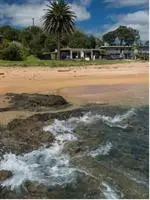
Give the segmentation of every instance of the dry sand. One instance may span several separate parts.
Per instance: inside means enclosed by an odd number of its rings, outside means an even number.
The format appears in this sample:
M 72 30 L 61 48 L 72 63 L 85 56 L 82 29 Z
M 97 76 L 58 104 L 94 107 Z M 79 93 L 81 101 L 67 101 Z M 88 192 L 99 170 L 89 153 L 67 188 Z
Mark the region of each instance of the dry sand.
M 49 94 L 53 93 L 63 95 L 66 99 L 72 103 L 79 104 L 91 103 L 95 102 L 100 103 L 108 103 L 114 105 L 122 104 L 125 105 L 134 105 L 148 104 L 149 86 L 149 62 L 132 62 L 130 63 L 118 64 L 77 67 L 56 68 L 40 67 L 0 67 L 0 107 L 6 107 L 8 104 L 7 99 L 4 99 L 4 94 L 9 92 L 16 93 L 20 93 L 24 92 L 29 93 L 36 93 Z M 0 119 L 2 119 L 4 113 L 0 113 Z M 7 113 L 5 111 L 5 116 Z

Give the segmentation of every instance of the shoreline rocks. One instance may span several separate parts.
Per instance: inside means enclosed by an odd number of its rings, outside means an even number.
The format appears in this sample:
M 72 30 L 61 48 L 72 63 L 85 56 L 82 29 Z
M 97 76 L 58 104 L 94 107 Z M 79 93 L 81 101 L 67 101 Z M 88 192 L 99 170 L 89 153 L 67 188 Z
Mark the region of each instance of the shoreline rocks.
M 62 96 L 56 95 L 52 95 L 36 94 L 38 93 L 32 94 L 24 93 L 18 94 L 12 93 L 8 93 L 7 92 L 6 97 L 11 105 L 11 106 L 4 108 L 0 108 L 0 112 L 4 112 L 14 110 L 20 110 L 37 111 L 44 111 L 51 108 L 55 109 L 58 108 L 63 108 L 69 106 L 69 104 Z
M 5 181 L 5 180 L 10 178 L 14 175 L 13 174 L 11 171 L 5 170 L 0 170 L 0 183 L 1 181 Z

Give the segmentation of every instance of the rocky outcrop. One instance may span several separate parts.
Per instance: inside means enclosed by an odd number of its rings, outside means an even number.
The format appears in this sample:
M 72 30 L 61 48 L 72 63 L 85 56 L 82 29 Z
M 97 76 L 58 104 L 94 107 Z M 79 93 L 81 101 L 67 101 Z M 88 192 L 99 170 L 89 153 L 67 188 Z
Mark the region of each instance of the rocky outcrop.
M 45 145 L 50 146 L 53 141 L 54 141 L 54 137 L 52 133 L 48 132 L 43 132 L 43 127 L 47 125 L 49 125 L 53 122 L 55 118 L 62 120 L 68 119 L 68 118 L 72 117 L 76 117 L 83 114 L 81 112 L 85 110 L 81 108 L 80 108 L 73 110 L 64 112 L 48 113 L 41 114 L 37 114 L 26 119 L 16 119 L 9 123 L 6 128 L 0 129 L 0 143 L 1 147 L 0 152 L 0 156 L 7 152 L 7 153 L 11 152 L 16 154 L 20 154 L 29 152 L 38 148 L 41 146 Z
M 1 151 L 0 153 L 1 155 L 6 152 L 11 152 L 16 154 L 25 153 L 29 152 L 38 148 L 44 144 L 45 145 L 50 146 L 51 144 L 54 140 L 54 135 L 49 132 L 43 132 L 43 128 L 44 124 L 42 122 L 38 121 L 34 122 L 29 120 L 16 120 L 10 124 L 6 130 L 0 131 L 0 137 Z
M 49 108 L 61 108 L 67 106 L 69 106 L 68 102 L 61 96 L 57 95 L 52 95 L 34 94 L 29 94 L 25 93 L 19 94 L 9 93 L 7 94 L 6 95 L 7 99 L 8 99 L 11 106 L 6 108 L 2 108 L 1 107 L 0 112 L 3 112 L 11 110 L 21 110 L 38 111 L 43 111 L 48 109 Z

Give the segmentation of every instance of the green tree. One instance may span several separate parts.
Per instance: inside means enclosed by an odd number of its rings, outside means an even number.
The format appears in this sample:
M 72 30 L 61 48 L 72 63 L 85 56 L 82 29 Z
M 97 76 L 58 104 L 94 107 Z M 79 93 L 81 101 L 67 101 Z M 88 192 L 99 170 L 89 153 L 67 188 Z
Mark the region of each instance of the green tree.
M 103 35 L 103 41 L 108 43 L 110 45 L 114 45 L 116 37 L 116 36 L 114 31 L 110 31 L 112 32 L 109 32 Z
M 30 30 L 30 29 L 27 28 L 23 30 L 20 32 L 20 34 L 19 38 L 21 42 L 24 46 L 29 47 L 29 45 L 31 41 L 33 38 L 33 36 Z
M 88 37 L 83 33 L 77 30 L 70 36 L 69 40 L 68 45 L 70 48 L 90 48 L 90 41 Z
M 13 41 L 13 42 L 10 43 L 8 47 L 4 48 L 3 52 L 2 53 L 2 59 L 6 60 L 17 61 L 21 61 L 26 59 L 28 53 L 26 49 L 23 47 L 21 43 Z
M 138 42 L 140 39 L 139 32 L 136 30 L 129 27 L 129 28 L 125 26 L 119 26 L 116 30 L 109 32 L 104 35 L 103 34 L 103 38 L 104 42 L 106 42 L 111 45 L 114 45 L 115 43 L 116 38 L 118 38 L 120 42 L 120 45 L 124 45 L 122 44 L 129 45 L 133 45 L 134 43 L 138 43 Z
M 90 48 L 94 49 L 96 46 L 96 38 L 92 35 L 90 35 L 89 38 L 90 44 Z
M 129 28 L 125 26 L 120 26 L 119 28 L 115 30 L 115 35 L 119 38 L 120 42 L 120 46 L 121 44 L 122 46 L 124 41 L 126 45 L 132 45 L 136 42 L 137 43 L 140 38 L 139 36 L 139 32 L 136 30 L 129 27 Z
M 39 33 L 30 41 L 29 45 L 30 51 L 31 54 L 35 54 L 34 55 L 39 57 L 39 55 L 41 55 L 44 51 L 44 46 L 46 38 L 45 34 L 43 33 Z
M 104 45 L 104 42 L 99 38 L 97 37 L 95 38 L 96 44 L 95 48 L 99 48 Z
M 46 38 L 44 45 L 44 51 L 48 52 L 52 52 L 57 48 L 57 44 L 56 39 L 54 36 L 50 36 Z
M 116 33 L 113 33 L 117 36 L 115 37 L 118 37 L 120 41 L 120 45 L 124 45 L 123 44 L 124 41 L 125 45 L 133 45 L 133 44 L 138 42 L 140 38 L 139 33 L 138 31 L 129 27 L 129 28 L 125 26 L 122 26 L 118 27 L 114 32 Z
M 49 5 L 47 5 L 47 7 L 45 15 L 43 17 L 43 25 L 44 31 L 48 34 L 52 34 L 56 35 L 57 39 L 57 58 L 59 61 L 60 57 L 60 44 L 62 35 L 70 34 L 73 33 L 74 29 L 75 17 L 76 19 L 75 13 L 73 12 L 68 4 L 65 0 L 55 0 L 50 2 L 49 1 Z
M 19 38 L 20 30 L 14 28 L 10 26 L 3 26 L 1 27 L 0 28 L 0 32 L 3 36 L 3 38 L 9 41 L 19 41 Z
M 31 41 L 35 39 L 37 37 L 39 37 L 39 34 L 42 34 L 42 30 L 38 27 L 34 26 L 35 27 L 28 27 L 24 29 L 20 32 L 19 38 L 21 42 L 22 42 L 24 46 L 29 47 L 30 47 L 30 45 Z
M 147 46 L 149 46 L 149 41 L 146 41 L 145 44 Z
M 128 34 L 128 30 L 125 26 L 121 26 L 115 30 L 114 33 L 115 37 L 119 39 L 121 47 L 123 44 L 124 41 L 125 43 L 125 39 Z

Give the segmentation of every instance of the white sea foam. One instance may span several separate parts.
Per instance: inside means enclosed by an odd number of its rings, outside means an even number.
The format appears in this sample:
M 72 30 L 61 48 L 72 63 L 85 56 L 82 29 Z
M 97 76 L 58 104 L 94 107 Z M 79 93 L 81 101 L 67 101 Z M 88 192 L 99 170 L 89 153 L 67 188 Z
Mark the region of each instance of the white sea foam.
M 120 199 L 119 195 L 117 193 L 108 183 L 104 182 L 102 182 L 103 189 L 101 189 L 104 195 L 107 199 Z
M 135 111 L 135 109 L 133 108 L 131 109 L 122 115 L 116 115 L 113 117 L 108 116 L 104 116 L 104 115 L 100 117 L 103 121 L 104 123 L 110 127 L 115 127 L 119 128 L 124 129 L 128 128 L 128 124 L 121 124 L 123 121 L 128 119 L 136 114 Z
M 128 124 L 123 124 L 123 125 L 120 123 L 127 119 L 131 117 L 136 114 L 135 111 L 135 109 L 131 109 L 122 115 L 116 115 L 113 117 L 98 114 L 94 114 L 91 112 L 85 113 L 83 116 L 79 117 L 74 117 L 70 118 L 67 120 L 59 120 L 55 119 L 54 123 L 52 125 L 44 127 L 43 130 L 45 131 L 49 131 L 55 135 L 63 133 L 66 133 L 73 134 L 74 129 L 81 123 L 85 124 L 90 124 L 94 123 L 99 120 L 101 120 L 107 125 L 111 127 L 116 127 L 120 128 L 125 129 L 128 127 Z
M 43 130 L 45 131 L 49 131 L 55 135 L 60 134 L 68 133 L 72 134 L 72 132 L 74 128 L 73 124 L 70 124 L 66 122 L 68 121 L 62 120 L 62 121 L 55 119 L 54 123 L 52 125 L 44 127 Z
M 50 148 L 44 148 L 44 147 L 21 156 L 17 156 L 14 154 L 6 154 L 3 159 L 0 163 L 0 169 L 10 170 L 14 176 L 0 184 L 4 186 L 9 186 L 13 189 L 17 187 L 27 180 L 36 181 L 50 185 L 63 184 L 73 181 L 75 177 L 75 172 L 80 170 L 69 166 L 70 157 L 67 155 L 62 153 L 64 146 L 66 141 L 73 141 L 78 140 L 74 133 L 74 129 L 81 123 L 86 124 L 91 124 L 98 120 L 103 120 L 103 122 L 107 124 L 109 123 L 115 126 L 120 126 L 120 122 L 125 119 L 130 117 L 135 113 L 133 109 L 130 110 L 123 115 L 116 115 L 114 118 L 106 116 L 95 114 L 94 115 L 90 112 L 86 113 L 81 117 L 73 117 L 67 120 L 58 120 L 56 119 L 52 125 L 43 128 L 44 131 L 50 131 L 55 137 L 55 141 Z M 91 155 L 103 154 L 104 155 L 108 154 L 111 148 L 111 143 L 107 143 L 105 147 L 104 146 L 94 151 L 93 151 Z
M 38 182 L 52 185 L 59 184 L 64 184 L 71 181 L 74 177 L 74 173 L 75 169 L 69 167 L 69 156 L 61 154 L 62 152 L 63 147 L 57 143 L 54 143 L 54 144 L 51 148 L 47 149 L 43 148 L 24 155 L 22 156 L 17 156 L 13 154 L 6 154 L 0 164 L 0 169 L 10 170 L 13 174 L 13 177 L 7 180 L 2 183 L 3 186 L 11 186 L 11 190 L 17 187 L 27 180 L 34 181 L 38 181 Z
M 99 155 L 109 155 L 109 153 L 112 147 L 112 143 L 110 142 L 108 142 L 104 145 L 102 145 L 96 149 L 92 151 L 90 151 L 88 155 L 92 157 L 95 157 Z
M 74 173 L 77 169 L 69 167 L 69 161 L 70 159 L 68 155 L 62 153 L 63 148 L 66 141 L 71 141 L 76 140 L 76 137 L 68 132 L 69 131 L 62 132 L 60 135 L 59 133 L 54 131 L 53 134 L 56 134 L 55 141 L 50 148 L 42 148 L 23 155 L 21 156 L 17 156 L 14 154 L 8 154 L 4 155 L 4 159 L 0 162 L 0 169 L 10 170 L 13 174 L 13 176 L 9 179 L 1 183 L 2 186 L 10 186 L 12 190 L 13 189 L 21 185 L 24 181 L 28 180 L 33 181 L 37 181 L 40 183 L 48 184 L 49 185 L 53 185 L 60 184 L 60 185 L 71 182 L 74 178 Z M 55 128 L 55 123 L 54 126 Z

